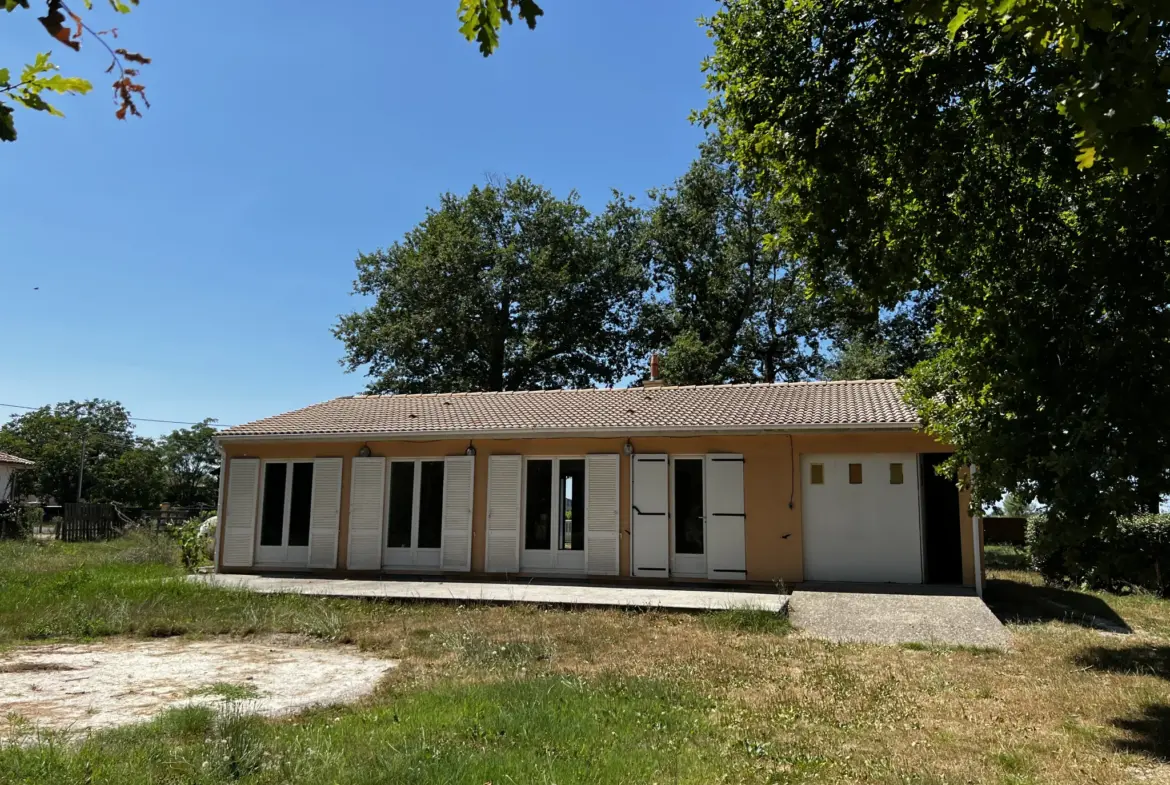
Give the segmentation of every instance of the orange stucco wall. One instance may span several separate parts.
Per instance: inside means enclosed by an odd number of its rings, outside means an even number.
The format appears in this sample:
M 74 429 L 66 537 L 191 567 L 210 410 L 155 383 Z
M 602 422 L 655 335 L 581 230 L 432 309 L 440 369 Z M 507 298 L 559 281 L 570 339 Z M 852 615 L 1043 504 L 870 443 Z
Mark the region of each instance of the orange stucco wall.
M 630 438 L 636 453 L 664 453 L 674 455 L 701 455 L 709 453 L 741 453 L 744 457 L 746 563 L 748 580 L 793 583 L 803 581 L 800 467 L 801 454 L 824 453 L 949 452 L 929 435 L 916 432 L 799 432 L 792 434 L 769 434 Z M 437 457 L 464 454 L 468 440 L 452 440 L 336 441 L 282 441 L 228 442 L 223 445 L 226 458 L 249 457 L 272 459 L 343 457 L 344 461 L 338 552 L 338 567 L 346 565 L 351 461 L 365 443 L 376 457 Z M 581 456 L 591 453 L 621 453 L 626 438 L 573 438 L 475 439 L 476 453 L 473 528 L 472 572 L 484 571 L 488 457 L 494 454 L 537 456 Z M 621 493 L 620 576 L 630 575 L 630 459 L 621 455 Z M 964 584 L 974 586 L 974 555 L 967 493 L 960 493 L 960 518 Z M 225 488 L 230 464 L 225 467 Z

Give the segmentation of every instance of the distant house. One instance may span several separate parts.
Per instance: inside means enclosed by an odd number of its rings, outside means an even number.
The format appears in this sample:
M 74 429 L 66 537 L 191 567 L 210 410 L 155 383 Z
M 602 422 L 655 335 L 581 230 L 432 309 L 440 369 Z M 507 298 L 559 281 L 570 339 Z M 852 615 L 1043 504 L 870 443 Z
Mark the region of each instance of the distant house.
M 0 501 L 11 499 L 14 475 L 17 471 L 33 466 L 33 462 L 8 453 L 0 452 Z
M 217 565 L 224 573 L 301 570 L 356 576 L 390 573 L 549 576 L 630 580 L 945 583 L 975 586 L 980 561 L 966 496 L 933 469 L 953 451 L 919 429 L 920 421 L 893 380 L 672 387 L 654 383 L 636 388 L 345 397 L 227 429 L 216 438 L 224 456 Z

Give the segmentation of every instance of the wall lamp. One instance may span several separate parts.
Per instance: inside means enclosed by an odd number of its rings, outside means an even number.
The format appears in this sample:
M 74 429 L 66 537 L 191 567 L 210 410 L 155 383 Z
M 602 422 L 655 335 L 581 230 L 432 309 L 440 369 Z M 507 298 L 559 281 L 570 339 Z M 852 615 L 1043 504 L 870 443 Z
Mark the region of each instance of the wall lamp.
M 628 456 L 632 456 L 634 453 L 634 447 L 628 437 L 626 442 L 623 446 L 623 451 L 624 455 Z
M 473 458 L 476 454 L 476 448 L 470 440 L 469 443 L 465 451 L 465 455 Z

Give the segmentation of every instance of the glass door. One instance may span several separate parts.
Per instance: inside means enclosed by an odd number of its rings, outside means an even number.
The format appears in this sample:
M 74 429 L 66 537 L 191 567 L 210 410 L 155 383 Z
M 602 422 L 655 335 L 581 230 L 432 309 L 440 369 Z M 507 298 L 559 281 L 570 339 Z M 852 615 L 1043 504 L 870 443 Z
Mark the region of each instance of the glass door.
M 585 460 L 576 458 L 542 458 L 526 460 L 524 480 L 524 523 L 520 570 L 528 572 L 585 572 Z
M 304 567 L 308 565 L 308 550 L 314 464 L 310 462 L 264 461 L 261 494 L 262 501 L 255 562 L 260 565 Z
M 704 458 L 673 458 L 672 475 L 672 575 L 684 577 L 707 577 L 706 550 L 706 518 L 704 484 Z
M 442 518 L 445 474 L 445 460 L 391 460 L 388 487 L 386 537 L 382 563 L 384 567 L 420 569 L 440 567 Z

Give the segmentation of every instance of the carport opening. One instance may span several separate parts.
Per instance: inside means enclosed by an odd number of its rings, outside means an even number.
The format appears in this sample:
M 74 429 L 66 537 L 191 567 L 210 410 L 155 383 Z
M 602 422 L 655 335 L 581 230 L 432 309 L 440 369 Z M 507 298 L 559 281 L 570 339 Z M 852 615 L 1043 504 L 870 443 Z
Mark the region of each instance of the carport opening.
M 925 572 L 926 582 L 934 584 L 962 584 L 962 554 L 959 500 L 957 478 L 953 476 L 940 476 L 935 468 L 951 456 L 945 453 L 926 453 L 921 455 L 922 506 Z

